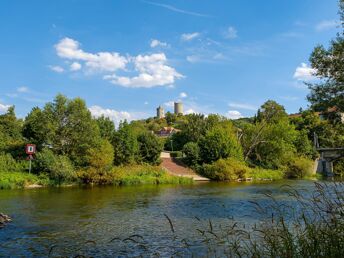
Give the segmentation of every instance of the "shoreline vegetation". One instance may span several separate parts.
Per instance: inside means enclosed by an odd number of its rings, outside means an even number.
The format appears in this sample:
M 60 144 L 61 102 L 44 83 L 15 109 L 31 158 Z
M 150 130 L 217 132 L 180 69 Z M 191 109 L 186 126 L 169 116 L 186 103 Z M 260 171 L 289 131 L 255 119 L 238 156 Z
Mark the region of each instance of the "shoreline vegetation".
M 87 181 L 84 176 L 85 171 L 78 171 L 80 177 L 69 181 L 60 182 L 50 179 L 47 174 L 43 174 L 37 175 L 22 171 L 18 172 L 0 172 L 0 189 L 27 189 L 45 187 L 64 187 L 82 185 L 104 185 L 125 186 L 129 185 L 160 184 L 192 184 L 193 180 L 189 178 L 181 177 L 170 175 L 160 167 L 147 165 L 131 165 L 133 166 L 116 167 L 104 174 L 95 181 Z

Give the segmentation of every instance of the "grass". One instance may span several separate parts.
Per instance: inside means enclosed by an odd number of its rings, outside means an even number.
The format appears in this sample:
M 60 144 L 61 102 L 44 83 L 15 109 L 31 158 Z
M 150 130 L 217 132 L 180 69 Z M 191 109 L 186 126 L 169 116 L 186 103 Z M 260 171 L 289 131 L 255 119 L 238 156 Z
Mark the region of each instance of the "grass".
M 194 181 L 190 178 L 180 177 L 170 175 L 160 167 L 153 166 L 147 165 L 132 165 L 134 166 L 115 167 L 112 171 L 114 177 L 113 182 L 116 185 L 129 185 L 150 184 L 190 184 Z
M 95 173 L 92 177 L 97 179 L 87 183 L 94 182 L 94 184 L 123 185 L 171 184 L 189 184 L 193 183 L 193 180 L 189 178 L 179 177 L 170 175 L 160 167 L 147 165 L 132 165 L 130 166 L 114 167 L 111 171 L 103 174 Z M 62 186 L 49 178 L 46 174 L 30 174 L 26 172 L 15 171 L 13 172 L 0 172 L 0 189 L 18 189 L 27 187 L 34 184 L 45 186 Z M 81 182 L 81 178 L 77 178 L 73 184 Z M 83 173 L 87 173 L 90 171 L 83 171 Z M 70 184 L 70 182 L 65 182 L 65 184 Z
M 42 175 L 40 176 L 34 174 L 30 174 L 26 172 L 21 172 L 18 171 L 14 172 L 0 172 L 0 189 L 11 189 L 24 188 L 28 186 L 29 185 L 36 184 L 41 185 L 45 185 L 49 184 L 49 179 Z
M 265 168 L 256 167 L 256 168 L 251 168 L 247 175 L 248 178 L 252 178 L 255 180 L 280 180 L 284 178 L 284 172 L 280 170 L 264 169 Z

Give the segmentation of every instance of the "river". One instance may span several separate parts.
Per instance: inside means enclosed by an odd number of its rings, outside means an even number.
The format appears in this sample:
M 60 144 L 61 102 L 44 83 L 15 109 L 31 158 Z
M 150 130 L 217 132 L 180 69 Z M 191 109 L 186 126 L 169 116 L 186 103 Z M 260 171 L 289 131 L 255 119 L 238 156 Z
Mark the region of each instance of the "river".
M 252 201 L 269 201 L 264 193 L 270 190 L 278 202 L 290 201 L 290 197 L 284 193 L 282 185 L 288 184 L 297 189 L 313 189 L 313 182 L 300 180 L 262 183 L 197 183 L 193 185 L 173 186 L 169 185 L 151 186 L 103 187 L 90 187 L 52 188 L 21 190 L 0 190 L 0 211 L 11 216 L 14 221 L 0 231 L 0 257 L 15 257 L 19 256 L 32 257 L 47 257 L 50 251 L 51 256 L 72 256 L 78 254 L 93 256 L 112 257 L 118 255 L 158 254 L 169 256 L 173 254 L 175 240 L 172 236 L 177 235 L 191 240 L 200 236 L 197 228 L 207 227 L 210 220 L 214 226 L 223 225 L 234 219 L 240 222 L 251 224 L 257 222 L 260 218 L 253 211 Z M 149 250 L 135 242 L 144 241 L 149 245 Z M 171 226 L 164 213 L 170 218 L 175 234 L 171 230 Z M 134 234 L 139 235 L 125 241 L 124 239 Z

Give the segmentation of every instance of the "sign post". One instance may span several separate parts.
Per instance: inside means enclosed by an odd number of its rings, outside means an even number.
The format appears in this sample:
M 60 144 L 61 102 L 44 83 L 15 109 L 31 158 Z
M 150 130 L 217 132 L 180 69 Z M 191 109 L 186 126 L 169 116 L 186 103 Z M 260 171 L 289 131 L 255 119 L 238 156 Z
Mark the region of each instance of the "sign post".
M 29 173 L 31 173 L 32 163 L 33 158 L 33 154 L 35 154 L 36 150 L 36 145 L 32 144 L 27 144 L 25 150 L 26 154 L 28 154 L 29 164 Z

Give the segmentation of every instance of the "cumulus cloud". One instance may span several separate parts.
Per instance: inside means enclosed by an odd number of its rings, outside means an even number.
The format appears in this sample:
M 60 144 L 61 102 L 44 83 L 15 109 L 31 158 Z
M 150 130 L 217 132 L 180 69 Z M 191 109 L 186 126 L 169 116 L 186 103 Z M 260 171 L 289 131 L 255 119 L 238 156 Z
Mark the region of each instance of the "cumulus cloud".
M 10 106 L 11 105 L 7 105 L 0 103 L 0 113 L 3 113 L 7 112 L 7 111 Z
M 167 64 L 167 59 L 164 53 L 159 53 L 148 55 L 128 56 L 123 56 L 116 52 L 106 52 L 90 53 L 83 50 L 79 42 L 70 38 L 64 38 L 55 45 L 56 52 L 59 57 L 73 61 L 70 67 L 70 71 L 76 71 L 82 69 L 93 72 L 112 72 L 112 74 L 106 74 L 103 78 L 104 80 L 108 80 L 112 83 L 120 86 L 134 88 L 149 88 L 157 86 L 167 86 L 173 84 L 178 79 L 184 77 L 172 67 Z M 118 75 L 118 71 L 129 73 L 135 72 L 126 68 L 127 64 L 132 64 L 138 75 L 132 76 Z M 156 41 L 153 45 L 157 45 Z
M 225 32 L 224 33 L 224 37 L 228 39 L 233 39 L 238 37 L 237 35 L 237 31 L 233 26 L 229 26 Z
M 199 32 L 195 32 L 193 33 L 185 33 L 181 35 L 181 40 L 184 41 L 190 41 L 200 36 L 200 33 Z
M 59 73 L 60 73 L 64 72 L 64 68 L 60 66 L 54 66 L 50 65 L 49 68 L 53 71 Z
M 81 69 L 82 67 L 82 65 L 81 64 L 77 62 L 73 62 L 70 66 L 70 70 L 73 71 L 77 71 Z
M 255 106 L 250 104 L 244 103 L 238 103 L 232 102 L 227 105 L 232 108 L 247 110 L 256 111 L 259 109 Z
M 320 22 L 315 26 L 315 29 L 318 31 L 323 31 L 332 29 L 336 27 L 340 24 L 338 21 L 334 20 L 324 20 Z
M 154 40 L 151 40 L 150 46 L 151 48 L 160 47 L 168 47 L 168 44 L 166 42 L 162 42 L 156 39 L 152 39 Z
M 86 52 L 80 48 L 80 43 L 74 39 L 68 38 L 63 38 L 58 44 L 54 45 L 58 56 L 65 59 L 74 60 L 84 61 L 87 68 L 92 71 L 109 71 L 113 72 L 119 69 L 124 69 L 128 61 L 126 57 L 122 56 L 118 53 L 114 52 L 106 52 L 90 53 Z
M 187 93 L 183 92 L 182 91 L 179 95 L 180 98 L 187 98 L 188 97 Z
M 310 81 L 315 79 L 315 76 L 316 70 L 310 67 L 305 63 L 301 63 L 301 66 L 297 67 L 293 76 L 293 78 L 302 81 Z
M 159 54 L 145 55 L 139 55 L 133 58 L 133 62 L 136 70 L 139 74 L 137 76 L 131 77 L 112 75 L 104 76 L 104 79 L 110 80 L 111 83 L 119 85 L 124 87 L 139 88 L 139 87 L 148 88 L 173 84 L 175 80 L 184 77 L 180 74 L 172 67 L 167 65 L 167 59 L 164 53 L 157 53 Z
M 243 117 L 243 116 L 239 111 L 235 110 L 229 110 L 227 113 L 227 117 L 230 119 L 238 119 Z
M 24 93 L 28 92 L 29 91 L 28 87 L 23 86 L 18 88 L 17 87 L 17 92 Z
M 120 122 L 121 121 L 127 120 L 129 121 L 133 119 L 132 115 L 128 112 L 124 111 L 117 111 L 112 109 L 108 109 L 100 107 L 100 106 L 95 105 L 90 107 L 89 106 L 89 110 L 93 116 L 97 118 L 101 116 L 107 117 L 112 120 L 115 124 L 117 126 Z

